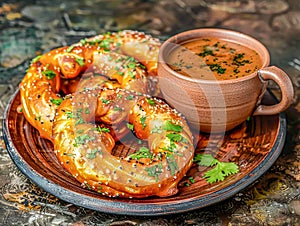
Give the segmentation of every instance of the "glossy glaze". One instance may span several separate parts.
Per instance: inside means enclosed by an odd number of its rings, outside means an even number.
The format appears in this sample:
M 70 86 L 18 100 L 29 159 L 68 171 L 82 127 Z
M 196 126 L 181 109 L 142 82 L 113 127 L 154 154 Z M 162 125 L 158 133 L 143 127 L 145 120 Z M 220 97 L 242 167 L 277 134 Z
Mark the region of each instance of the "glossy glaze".
M 279 155 L 283 146 L 286 127 L 284 115 L 266 116 L 258 116 L 253 118 L 248 122 L 244 124 L 232 131 L 227 132 L 224 136 L 221 134 L 216 135 L 206 134 L 194 134 L 199 141 L 196 153 L 210 153 L 222 161 L 233 161 L 237 163 L 240 169 L 238 174 L 227 177 L 224 181 L 212 184 L 208 184 L 202 177 L 203 173 L 209 169 L 201 168 L 196 165 L 192 166 L 187 175 L 180 183 L 178 195 L 166 198 L 155 198 L 133 199 L 111 198 L 103 196 L 93 191 L 82 188 L 79 183 L 65 170 L 57 160 L 51 143 L 39 137 L 39 133 L 26 121 L 22 114 L 17 113 L 17 108 L 20 103 L 19 93 L 16 93 L 5 113 L 4 128 L 4 137 L 10 155 L 15 163 L 23 173 L 39 186 L 63 200 L 78 205 L 103 212 L 131 215 L 142 215 L 146 216 L 161 215 L 183 212 L 207 206 L 225 199 L 233 195 L 253 182 L 271 167 Z M 115 155 L 124 156 L 129 150 L 125 148 L 114 149 Z M 269 94 L 264 99 L 265 103 L 270 104 L 274 103 L 274 100 Z M 191 176 L 193 176 L 195 183 L 186 186 Z

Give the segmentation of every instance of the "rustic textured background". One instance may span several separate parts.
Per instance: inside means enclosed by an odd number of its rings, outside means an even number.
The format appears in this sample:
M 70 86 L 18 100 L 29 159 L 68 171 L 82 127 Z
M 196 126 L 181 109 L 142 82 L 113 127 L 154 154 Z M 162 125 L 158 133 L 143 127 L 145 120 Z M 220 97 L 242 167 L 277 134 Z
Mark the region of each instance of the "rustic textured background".
M 236 195 L 230 199 L 216 205 L 184 214 L 155 218 L 144 218 L 120 216 L 100 213 L 72 205 L 61 201 L 38 188 L 19 172 L 8 156 L 0 131 L 0 225 L 71 225 L 75 226 L 92 225 L 234 225 L 300 225 L 300 119 L 300 104 L 299 100 L 300 92 L 300 8 L 299 0 L 241 0 L 237 1 L 205 0 L 177 0 L 173 1 L 143 0 L 121 1 L 123 0 L 89 0 L 77 1 L 67 0 L 63 1 L 55 0 L 47 1 L 37 0 L 22 1 L 10 0 L 0 2 L 0 117 L 2 117 L 9 99 L 16 89 L 18 84 L 24 75 L 30 59 L 37 55 L 56 47 L 76 42 L 81 38 L 108 31 L 124 29 L 137 29 L 151 34 L 163 40 L 171 35 L 188 29 L 204 27 L 219 27 L 237 30 L 254 36 L 267 46 L 271 54 L 271 63 L 282 68 L 291 76 L 295 89 L 295 102 L 286 112 L 288 125 L 286 144 L 280 157 L 274 165 L 264 176 L 251 186 Z M 275 85 L 271 85 L 272 91 L 278 95 L 278 89 Z

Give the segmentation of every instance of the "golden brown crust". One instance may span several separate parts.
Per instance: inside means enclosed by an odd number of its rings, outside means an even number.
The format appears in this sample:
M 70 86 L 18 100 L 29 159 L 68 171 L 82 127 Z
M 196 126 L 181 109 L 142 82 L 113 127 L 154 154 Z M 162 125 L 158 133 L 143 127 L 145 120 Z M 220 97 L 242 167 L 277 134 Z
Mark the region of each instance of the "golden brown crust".
M 177 184 L 191 166 L 194 151 L 192 134 L 185 120 L 173 109 L 160 100 L 141 94 L 147 92 L 147 71 L 151 76 L 156 76 L 158 51 L 160 45 L 159 41 L 140 32 L 127 31 L 109 33 L 86 39 L 72 46 L 55 49 L 41 56 L 32 63 L 20 85 L 21 101 L 24 115 L 31 125 L 38 129 L 42 137 L 52 141 L 59 161 L 82 185 L 106 195 L 117 197 L 171 196 L 177 193 Z M 122 138 L 131 131 L 139 139 L 148 143 L 126 157 L 118 157 L 113 155 L 115 148 L 122 146 Z
M 111 88 L 115 88 L 119 87 L 127 89 L 132 89 L 141 92 L 147 92 L 147 83 L 146 78 L 147 74 L 140 63 L 133 58 L 137 54 L 137 58 L 145 60 L 143 62 L 152 74 L 156 66 L 158 50 L 160 43 L 155 39 L 140 32 L 130 31 L 123 31 L 116 33 L 109 33 L 84 40 L 83 42 L 67 47 L 63 47 L 55 49 L 41 56 L 31 64 L 24 78 L 20 84 L 21 102 L 24 114 L 27 120 L 38 130 L 43 138 L 52 140 L 52 124 L 57 106 L 60 101 L 59 91 L 63 91 L 65 94 L 74 92 L 79 89 L 101 86 Z M 154 53 L 147 56 L 148 52 L 142 53 L 143 57 L 140 54 L 131 51 L 127 56 L 120 54 L 123 47 L 126 49 L 126 45 L 131 43 L 140 44 L 148 49 L 147 44 L 151 45 L 151 51 L 153 48 Z M 106 51 L 111 50 L 119 53 Z M 155 63 L 151 62 L 155 59 Z M 90 76 L 83 76 L 86 74 Z
M 85 186 L 106 195 L 121 197 L 169 196 L 178 193 L 177 184 L 191 166 L 194 152 L 192 134 L 185 121 L 177 112 L 162 101 L 151 97 L 119 89 L 111 90 L 103 88 L 85 91 L 72 95 L 59 106 L 54 124 L 54 147 L 59 160 L 70 173 Z M 123 121 L 127 122 L 135 135 L 140 139 L 147 140 L 149 145 L 142 147 L 134 153 L 123 159 L 112 155 L 112 150 L 116 145 L 110 131 L 97 129 L 97 121 L 103 124 L 103 119 L 112 124 L 117 124 Z
M 130 30 L 125 30 L 117 32 L 109 33 L 100 35 L 90 38 L 83 40 L 87 43 L 91 42 L 95 44 L 95 45 L 99 45 L 103 47 L 108 50 L 119 52 L 125 55 L 134 57 L 135 58 L 144 65 L 147 67 L 148 74 L 156 76 L 157 74 L 157 69 L 158 55 L 159 49 L 161 44 L 159 40 L 154 38 L 151 36 L 144 33 Z

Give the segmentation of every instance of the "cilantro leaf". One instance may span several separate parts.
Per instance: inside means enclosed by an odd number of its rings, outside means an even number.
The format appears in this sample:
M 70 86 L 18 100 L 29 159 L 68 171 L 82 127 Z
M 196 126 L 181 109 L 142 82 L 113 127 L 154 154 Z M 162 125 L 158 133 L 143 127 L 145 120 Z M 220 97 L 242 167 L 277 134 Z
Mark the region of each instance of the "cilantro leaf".
M 227 176 L 233 174 L 235 174 L 239 172 L 239 170 L 237 164 L 233 162 L 220 162 L 219 164 L 221 167 L 222 171 L 226 177 Z
M 213 157 L 212 155 L 208 154 L 196 154 L 194 158 L 194 162 L 197 162 L 198 165 L 205 166 L 212 166 L 216 164 L 217 164 L 218 160 Z
M 218 160 L 212 157 L 212 155 L 208 154 L 198 154 L 194 157 L 194 161 L 199 165 L 203 166 L 214 167 L 206 172 L 205 171 L 204 177 L 208 183 L 214 183 L 219 181 L 223 181 L 225 178 L 227 176 L 238 173 L 239 169 L 237 164 L 233 162 L 221 162 Z
M 217 163 L 216 167 L 215 167 L 208 171 L 204 174 L 204 178 L 208 181 L 206 182 L 212 183 L 220 181 L 223 181 L 225 178 L 225 176 L 220 165 L 218 164 Z
M 182 132 L 182 126 L 174 124 L 169 120 L 168 119 L 162 127 L 164 130 L 178 132 Z
M 166 137 L 170 139 L 170 141 L 179 142 L 188 143 L 188 140 L 181 135 L 182 134 L 174 133 L 169 133 L 171 134 L 167 134 Z
M 170 134 L 172 133 L 166 135 L 168 139 L 169 138 L 171 141 L 178 142 L 182 139 L 182 138 L 181 134 Z

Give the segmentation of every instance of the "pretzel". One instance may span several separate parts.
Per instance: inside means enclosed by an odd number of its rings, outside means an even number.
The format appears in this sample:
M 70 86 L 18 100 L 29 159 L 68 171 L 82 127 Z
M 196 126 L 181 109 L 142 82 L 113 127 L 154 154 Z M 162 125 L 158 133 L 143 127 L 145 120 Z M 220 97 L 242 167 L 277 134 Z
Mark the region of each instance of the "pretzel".
M 161 44 L 159 40 L 151 36 L 144 33 L 130 30 L 125 30 L 117 32 L 110 32 L 82 40 L 81 39 L 81 44 L 86 45 L 97 45 L 107 50 L 118 52 L 125 55 L 133 57 L 146 66 L 149 75 L 157 75 L 157 69 L 158 55 L 159 49 Z
M 27 121 L 39 131 L 41 137 L 51 140 L 53 122 L 57 106 L 62 102 L 61 91 L 65 94 L 74 92 L 78 89 L 82 89 L 93 86 L 102 86 L 110 88 L 122 88 L 131 89 L 141 92 L 146 92 L 147 84 L 146 76 L 148 71 L 151 75 L 156 74 L 158 49 L 160 44 L 158 40 L 151 37 L 140 32 L 130 31 L 121 31 L 123 32 L 109 33 L 82 40 L 81 42 L 67 47 L 63 47 L 55 49 L 33 60 L 25 76 L 20 84 L 20 91 L 22 111 Z M 144 65 L 147 69 L 147 72 L 143 69 Z
M 97 88 L 68 95 L 58 108 L 53 129 L 54 141 L 54 149 L 61 164 L 84 186 L 105 195 L 113 197 L 133 197 L 138 198 L 150 196 L 158 196 L 162 197 L 174 195 L 178 192 L 177 184 L 191 166 L 194 152 L 192 134 L 186 122 L 182 116 L 163 101 L 149 96 L 122 89 Z M 122 144 L 116 142 L 108 125 L 117 125 L 126 122 L 128 129 L 132 131 L 136 137 L 148 143 L 143 145 L 133 153 L 123 157 L 119 157 L 112 155 L 114 148 Z

